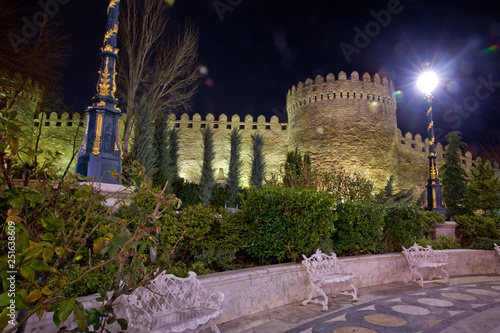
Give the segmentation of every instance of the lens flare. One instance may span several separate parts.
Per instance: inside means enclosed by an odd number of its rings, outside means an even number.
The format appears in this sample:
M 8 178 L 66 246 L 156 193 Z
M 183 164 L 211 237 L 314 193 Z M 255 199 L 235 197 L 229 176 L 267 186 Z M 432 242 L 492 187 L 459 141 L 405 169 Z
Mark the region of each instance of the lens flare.
M 495 44 L 493 45 L 492 45 L 485 49 L 484 52 L 488 53 L 492 53 L 499 49 L 500 45 L 499 44 Z
M 403 102 L 404 99 L 403 92 L 400 90 L 397 91 L 392 94 L 393 99 L 397 100 L 396 101 L 396 103 L 400 103 Z
M 460 89 L 461 88 L 460 83 L 454 80 L 452 81 L 450 81 L 447 85 L 447 90 L 448 92 L 453 94 L 457 93 Z

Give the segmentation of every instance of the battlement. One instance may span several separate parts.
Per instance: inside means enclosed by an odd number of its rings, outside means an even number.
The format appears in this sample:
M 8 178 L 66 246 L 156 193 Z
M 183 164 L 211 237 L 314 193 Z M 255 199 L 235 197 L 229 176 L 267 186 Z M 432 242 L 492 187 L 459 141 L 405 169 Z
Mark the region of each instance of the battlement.
M 253 116 L 247 114 L 242 120 L 239 115 L 232 115 L 230 120 L 224 113 L 220 115 L 216 121 L 215 117 L 211 114 L 207 114 L 204 120 L 197 112 L 191 118 L 188 114 L 184 113 L 178 118 L 173 114 L 169 114 L 169 122 L 174 128 L 191 129 L 201 129 L 209 126 L 214 129 L 231 131 L 233 129 L 237 129 L 246 131 L 259 130 L 269 130 L 276 131 L 280 130 L 285 131 L 287 130 L 287 123 L 280 123 L 278 117 L 274 115 L 268 121 L 265 116 L 261 115 L 257 117 L 257 121 L 254 120 Z
M 372 79 L 369 73 L 364 73 L 361 80 L 357 71 L 353 71 L 348 79 L 346 73 L 341 71 L 336 79 L 333 73 L 329 73 L 325 78 L 318 74 L 314 80 L 309 78 L 304 81 L 299 82 L 296 87 L 294 84 L 287 94 L 287 107 L 288 111 L 292 111 L 303 106 L 311 103 L 334 99 L 353 99 L 375 101 L 380 103 L 387 104 L 391 107 L 395 107 L 396 101 L 393 95 L 395 91 L 394 84 L 385 77 L 381 80 L 379 75 L 375 74 Z
M 414 136 L 408 132 L 403 137 L 401 130 L 397 128 L 397 132 L 399 147 L 403 152 L 419 155 L 418 159 L 425 159 L 428 155 L 428 137 L 424 141 L 419 133 Z M 473 158 L 471 153 L 468 150 L 465 154 L 461 154 L 461 162 L 463 167 L 467 170 L 473 168 L 481 161 L 481 157 Z M 444 152 L 447 147 L 438 142 L 435 146 L 436 151 L 437 161 L 440 165 L 444 164 Z M 495 170 L 499 170 L 499 166 L 496 162 L 492 166 Z M 487 159 L 485 162 L 491 164 Z
M 42 121 L 42 126 L 47 127 L 66 127 L 81 126 L 85 126 L 85 114 L 75 113 L 67 113 L 67 112 L 59 114 L 55 112 L 45 113 L 38 115 L 34 115 L 33 119 L 35 126 L 39 126 Z

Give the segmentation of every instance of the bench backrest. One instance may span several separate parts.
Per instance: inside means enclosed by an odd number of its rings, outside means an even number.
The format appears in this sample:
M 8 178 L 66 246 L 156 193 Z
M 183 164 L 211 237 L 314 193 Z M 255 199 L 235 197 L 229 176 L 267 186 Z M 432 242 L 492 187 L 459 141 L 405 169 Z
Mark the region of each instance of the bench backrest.
M 176 310 L 180 310 L 195 307 L 198 299 L 198 293 L 202 288 L 194 272 L 189 272 L 188 278 L 180 278 L 173 275 L 162 272 L 158 277 L 153 280 L 146 286 L 137 288 L 134 292 L 127 297 L 127 301 L 133 305 L 143 309 L 152 316 L 170 312 Z
M 332 274 L 345 273 L 341 264 L 335 253 L 333 253 L 329 256 L 318 249 L 315 254 L 308 258 L 304 254 L 303 256 L 305 260 L 301 261 L 306 267 L 307 271 L 309 275 L 312 280 L 320 280 L 324 279 L 326 275 Z
M 444 260 L 444 256 L 438 256 L 436 252 L 430 247 L 432 246 L 422 247 L 416 243 L 407 249 L 404 246 L 402 251 L 410 265 L 415 265 L 427 261 L 434 261 L 438 260 L 439 261 Z

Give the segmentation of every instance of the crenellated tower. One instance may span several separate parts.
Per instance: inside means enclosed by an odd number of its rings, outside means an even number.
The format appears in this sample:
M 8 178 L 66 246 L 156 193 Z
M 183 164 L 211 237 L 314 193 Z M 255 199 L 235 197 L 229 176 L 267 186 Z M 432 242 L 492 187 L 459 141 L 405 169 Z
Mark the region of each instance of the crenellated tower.
M 397 170 L 397 137 L 396 102 L 393 96 L 395 91 L 393 83 L 388 81 L 385 77 L 381 80 L 377 73 L 372 77 L 366 72 L 361 79 L 355 70 L 348 79 L 345 72 L 340 72 L 337 79 L 331 73 L 326 76 L 326 80 L 321 76 L 301 82 L 291 88 L 287 94 L 288 134 L 288 145 L 310 154 L 314 164 L 325 170 L 333 167 L 343 167 L 347 170 L 358 173 L 372 180 L 378 188 L 383 188 L 390 177 Z

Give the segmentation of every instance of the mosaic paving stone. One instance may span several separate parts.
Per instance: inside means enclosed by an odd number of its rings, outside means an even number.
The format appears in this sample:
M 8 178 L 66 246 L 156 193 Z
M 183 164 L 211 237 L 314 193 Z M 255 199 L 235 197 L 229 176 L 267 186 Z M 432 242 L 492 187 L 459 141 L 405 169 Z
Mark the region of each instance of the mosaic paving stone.
M 442 293 L 441 295 L 445 297 L 454 299 L 458 300 L 462 300 L 467 301 L 475 300 L 478 299 L 474 296 L 469 295 L 460 293 Z
M 467 293 L 468 292 L 475 294 L 483 295 L 488 296 L 493 296 L 497 297 L 500 296 L 500 293 L 488 290 L 480 289 L 467 289 Z
M 371 310 L 375 310 L 375 305 L 370 305 L 370 306 L 359 309 L 356 311 L 362 311 Z
M 403 326 L 407 324 L 407 321 L 399 317 L 382 314 L 375 314 L 371 315 L 368 315 L 363 318 L 368 322 L 376 325 L 394 327 L 398 327 Z
M 331 320 L 329 320 L 329 322 L 338 321 L 346 321 L 345 313 L 344 315 L 337 317 Z
M 500 312 L 500 298 L 497 297 L 499 284 L 495 282 L 482 282 L 482 283 L 458 285 L 449 285 L 405 293 L 399 298 L 390 297 L 362 304 L 356 307 L 331 313 L 289 331 L 285 333 L 300 333 L 307 329 L 312 328 L 311 333 L 345 333 L 349 332 L 366 333 L 378 332 L 383 333 L 436 333 L 444 331 L 448 332 L 447 328 L 451 329 L 454 324 L 468 318 L 477 318 L 477 316 L 492 310 Z
M 439 299 L 431 298 L 419 298 L 418 301 L 420 303 L 429 305 L 434 306 L 445 307 L 449 307 L 453 306 L 453 303 L 448 301 Z
M 410 305 L 397 305 L 392 307 L 393 310 L 397 312 L 406 314 L 415 315 L 427 315 L 431 313 L 432 312 L 428 309 L 416 306 Z

